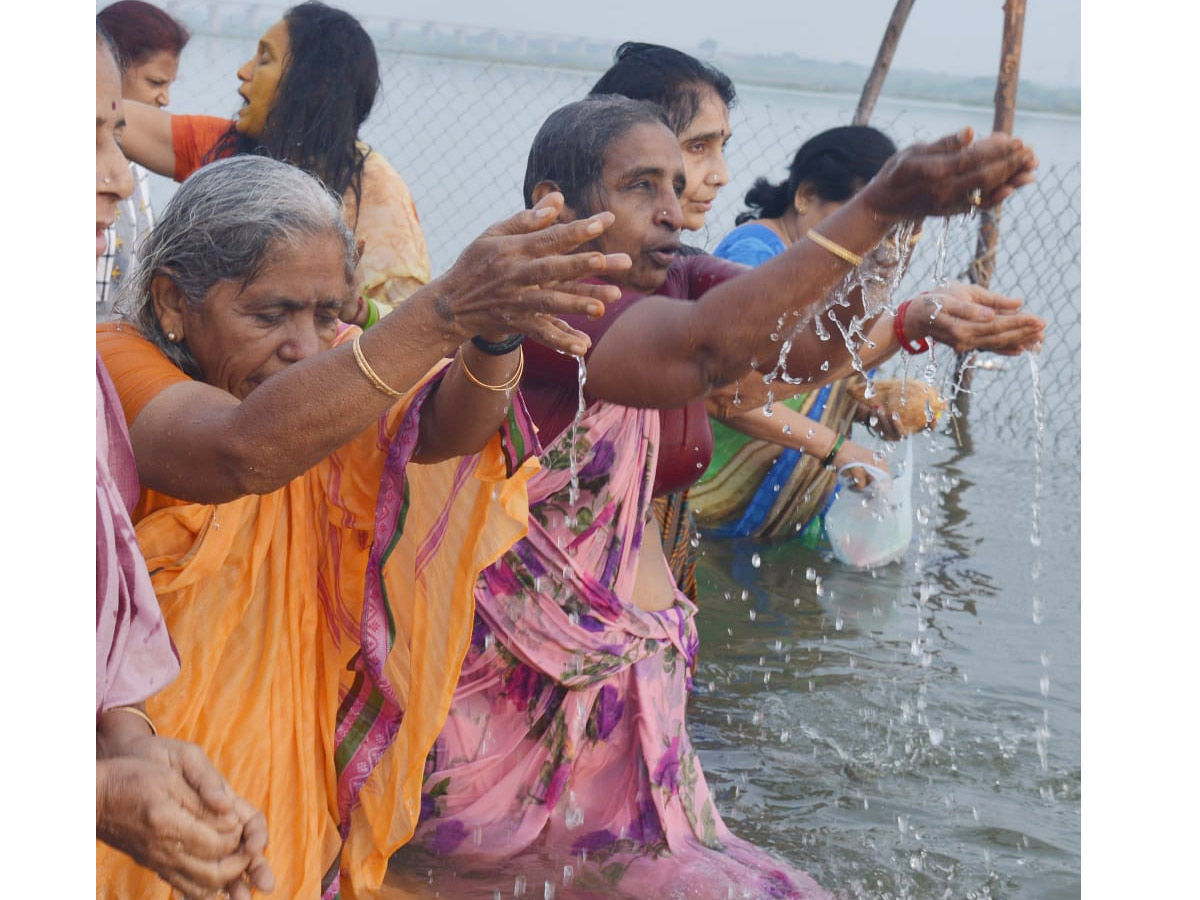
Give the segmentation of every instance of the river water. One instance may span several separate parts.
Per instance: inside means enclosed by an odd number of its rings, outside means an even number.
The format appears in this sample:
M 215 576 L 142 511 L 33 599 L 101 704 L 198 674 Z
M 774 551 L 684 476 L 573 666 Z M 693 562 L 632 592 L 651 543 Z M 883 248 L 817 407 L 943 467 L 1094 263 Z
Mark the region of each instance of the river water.
M 905 559 L 872 573 L 850 572 L 825 553 L 786 543 L 768 546 L 701 538 L 700 662 L 689 717 L 706 772 L 731 829 L 803 867 L 841 897 L 1057 900 L 1080 896 L 1080 674 L 1079 119 L 1018 115 L 1017 131 L 1034 145 L 1042 159 L 1041 183 L 1009 203 L 995 284 L 1051 320 L 1051 333 L 1035 370 L 1026 358 L 976 372 L 970 416 L 955 429 L 915 438 L 917 531 Z M 550 110 L 582 94 L 597 75 L 383 54 L 384 94 L 364 133 L 409 180 L 428 237 L 435 273 L 444 269 L 473 235 L 520 207 L 520 184 L 530 138 Z M 780 178 L 795 146 L 818 129 L 849 122 L 856 99 L 743 86 L 728 158 L 734 178 L 715 206 L 709 231 L 690 239 L 711 248 L 731 225 L 741 197 L 756 175 Z M 199 33 L 185 53 L 173 109 L 227 115 L 237 107 L 235 70 L 252 52 L 254 37 L 211 38 Z M 873 120 L 901 144 L 935 137 L 966 124 L 990 131 L 990 111 L 882 101 Z M 931 285 L 939 263 L 919 256 L 906 289 Z M 975 223 L 952 223 L 958 245 L 972 243 Z M 940 355 L 935 379 L 946 383 L 952 366 Z M 173 187 L 160 179 L 153 188 L 157 205 Z M 512 896 L 511 878 L 495 895 Z

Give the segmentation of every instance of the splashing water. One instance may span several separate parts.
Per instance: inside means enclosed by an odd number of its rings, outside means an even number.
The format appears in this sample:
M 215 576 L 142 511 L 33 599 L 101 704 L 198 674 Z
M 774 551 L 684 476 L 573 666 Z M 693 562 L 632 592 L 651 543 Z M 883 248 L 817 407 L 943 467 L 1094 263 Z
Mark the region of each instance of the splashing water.
M 1046 427 L 1043 389 L 1036 354 L 1026 354 L 1029 358 L 1035 430 L 1034 453 L 1034 495 L 1031 507 L 1031 544 L 1034 549 L 1035 558 L 1031 573 L 1031 579 L 1036 589 L 1041 577 L 1041 549 L 1040 518 L 1043 487 L 1043 451 Z M 1043 772 L 1049 772 L 1048 747 L 1050 733 L 1048 708 L 1043 708 L 1043 722 L 1035 731 L 1039 763 Z M 1044 648 L 1040 656 L 1042 673 L 1038 683 L 1042 698 L 1048 698 L 1050 693 L 1049 654 Z M 1040 625 L 1044 617 L 1044 607 L 1036 591 L 1033 598 L 1033 621 Z
M 579 427 L 585 411 L 585 403 L 584 390 L 587 378 L 586 362 L 581 355 L 577 358 L 578 370 L 578 403 L 576 413 L 571 425 L 568 453 L 569 460 L 570 482 L 568 494 L 569 505 L 573 508 L 578 499 L 579 493 L 577 446 Z M 572 520 L 568 525 L 574 524 Z

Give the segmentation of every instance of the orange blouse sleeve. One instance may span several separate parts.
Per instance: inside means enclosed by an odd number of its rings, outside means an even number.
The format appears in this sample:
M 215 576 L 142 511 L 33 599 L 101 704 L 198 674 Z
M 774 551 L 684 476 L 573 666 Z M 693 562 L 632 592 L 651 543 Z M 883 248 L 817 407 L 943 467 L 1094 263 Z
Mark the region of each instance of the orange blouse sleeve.
M 139 414 L 158 393 L 174 384 L 192 380 L 163 354 L 161 350 L 141 335 L 135 327 L 126 322 L 106 322 L 96 326 L 97 349 L 117 391 L 128 426 L 132 426 Z
M 174 180 L 181 182 L 202 165 L 205 156 L 222 136 L 233 127 L 233 121 L 225 118 L 199 115 L 173 115 L 171 119 L 172 141 L 175 158 Z

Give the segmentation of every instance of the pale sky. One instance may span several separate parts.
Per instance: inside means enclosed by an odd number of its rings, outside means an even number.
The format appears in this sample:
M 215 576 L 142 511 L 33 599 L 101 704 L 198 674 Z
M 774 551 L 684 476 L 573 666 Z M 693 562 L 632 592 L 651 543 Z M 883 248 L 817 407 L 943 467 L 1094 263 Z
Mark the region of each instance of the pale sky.
M 851 62 L 869 66 L 873 61 L 895 0 L 755 0 L 745 5 L 748 15 L 730 14 L 739 5 L 733 0 L 692 0 L 688 4 L 654 0 L 601 0 L 593 4 L 560 0 L 333 0 L 333 4 L 354 13 L 574 36 L 648 40 L 692 50 L 705 39 L 716 39 L 719 49 L 737 52 L 793 52 L 802 57 L 834 62 Z M 999 61 L 1003 20 L 1003 0 L 915 0 L 892 66 L 898 69 L 916 69 L 970 76 L 995 76 Z M 1080 86 L 1080 0 L 1027 0 L 1021 77 L 1050 86 Z

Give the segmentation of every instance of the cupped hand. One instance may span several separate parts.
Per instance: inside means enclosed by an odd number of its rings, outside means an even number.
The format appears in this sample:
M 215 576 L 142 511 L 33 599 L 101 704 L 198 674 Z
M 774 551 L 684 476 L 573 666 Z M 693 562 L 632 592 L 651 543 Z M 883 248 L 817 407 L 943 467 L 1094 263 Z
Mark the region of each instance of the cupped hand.
M 973 142 L 973 129 L 967 128 L 932 143 L 915 144 L 893 155 L 861 192 L 862 200 L 879 216 L 900 220 L 930 215 L 944 216 L 967 212 L 974 206 L 989 208 L 1001 202 L 1021 186 L 1032 182 L 1037 160 L 1033 150 L 1017 139 L 999 132 Z
M 212 878 L 218 878 L 233 870 L 233 874 L 219 882 L 206 882 L 209 892 L 224 889 L 233 900 L 249 900 L 252 888 L 268 893 L 274 888 L 274 876 L 263 854 L 267 843 L 267 828 L 263 814 L 237 794 L 213 765 L 200 747 L 188 742 L 148 735 L 125 742 L 120 748 L 121 758 L 132 759 L 168 769 L 179 777 L 190 791 L 177 791 L 176 796 L 183 798 L 183 818 L 179 818 L 197 838 L 193 842 L 183 836 L 175 838 L 183 845 L 176 848 L 194 863 L 208 861 L 208 865 L 199 870 L 200 874 Z M 234 853 L 228 849 L 221 856 L 240 861 L 240 865 L 226 864 L 224 859 L 204 854 L 211 831 L 219 834 L 224 848 L 232 839 Z M 191 897 L 208 896 L 191 892 L 168 876 L 160 869 L 143 861 L 124 847 L 120 847 Z
M 604 304 L 619 299 L 620 289 L 610 284 L 583 283 L 582 278 L 617 275 L 631 268 L 631 258 L 625 253 L 574 252 L 578 247 L 601 236 L 616 220 L 608 211 L 567 223 L 555 223 L 563 207 L 563 195 L 554 191 L 531 208 L 489 228 L 465 249 L 451 269 L 428 287 L 434 288 L 434 305 L 440 317 L 463 341 L 476 333 L 494 337 L 519 331 L 555 349 L 582 356 L 591 344 L 586 336 L 557 317 L 570 314 L 597 317 L 604 313 Z
M 221 817 L 214 817 L 201 798 L 181 773 L 161 763 L 129 755 L 97 760 L 97 837 L 150 869 L 189 898 L 207 898 L 240 882 L 255 856 L 243 847 L 243 829 L 239 823 L 230 824 Z
M 904 331 L 907 336 L 914 339 L 931 338 L 950 346 L 958 353 L 981 349 L 1003 355 L 1015 355 L 1040 347 L 1045 335 L 1045 320 L 1035 314 L 1019 312 L 1022 302 L 977 285 L 955 282 L 943 288 L 924 293 L 913 299 L 905 312 Z

